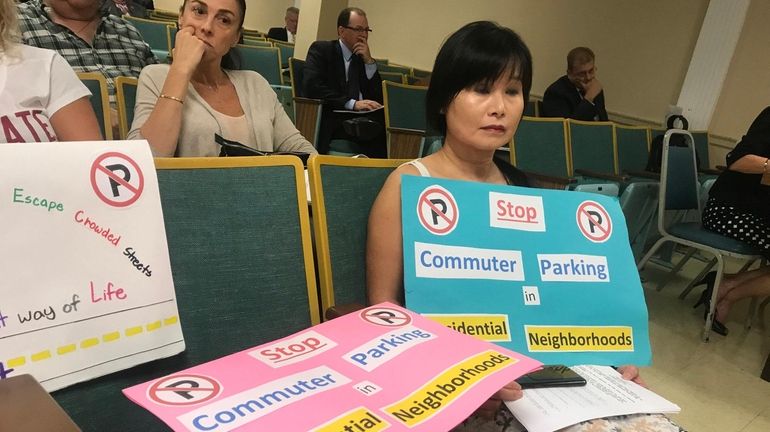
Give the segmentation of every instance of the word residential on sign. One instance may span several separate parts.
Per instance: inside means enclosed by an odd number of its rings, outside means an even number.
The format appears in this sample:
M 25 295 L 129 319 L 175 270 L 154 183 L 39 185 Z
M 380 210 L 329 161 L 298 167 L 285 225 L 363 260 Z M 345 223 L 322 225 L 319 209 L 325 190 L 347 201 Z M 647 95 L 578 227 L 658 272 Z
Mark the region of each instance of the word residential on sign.
M 3 246 L 0 251 L 0 378 L 30 373 L 49 391 L 183 351 L 185 347 L 178 314 L 153 159 L 146 141 L 110 142 L 3 144 L 0 149 L 0 218 L 6 222 L 0 228 Z
M 495 185 L 404 175 L 402 179 L 402 215 L 404 258 L 404 281 L 407 307 L 456 330 L 531 356 L 547 364 L 646 365 L 651 361 L 645 300 L 629 244 L 624 217 L 616 200 L 596 194 Z M 435 221 L 437 226 L 446 226 L 448 220 L 455 221 L 450 232 L 438 231 L 425 221 Z M 426 196 L 445 201 L 451 196 L 451 205 L 426 205 Z

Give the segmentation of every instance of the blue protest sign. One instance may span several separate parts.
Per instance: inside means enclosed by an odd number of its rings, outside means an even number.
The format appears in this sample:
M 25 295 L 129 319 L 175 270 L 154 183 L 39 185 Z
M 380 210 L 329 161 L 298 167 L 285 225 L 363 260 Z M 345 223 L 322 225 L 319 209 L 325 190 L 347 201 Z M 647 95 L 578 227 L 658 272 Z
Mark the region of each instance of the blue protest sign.
M 595 194 L 516 187 L 405 175 L 402 179 L 402 212 L 404 259 L 404 281 L 407 307 L 455 329 L 530 356 L 547 364 L 648 365 L 651 359 L 646 308 L 643 292 L 629 244 L 624 218 L 616 199 Z

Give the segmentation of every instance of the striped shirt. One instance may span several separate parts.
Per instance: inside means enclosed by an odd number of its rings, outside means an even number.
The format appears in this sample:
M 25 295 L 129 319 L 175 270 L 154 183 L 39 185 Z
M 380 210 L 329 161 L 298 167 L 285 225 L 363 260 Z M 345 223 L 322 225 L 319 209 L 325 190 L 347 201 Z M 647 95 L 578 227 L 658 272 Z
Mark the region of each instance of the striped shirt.
M 77 72 L 100 72 L 106 77 L 110 95 L 111 104 L 115 105 L 115 92 L 114 79 L 120 76 L 138 77 L 143 67 L 149 64 L 157 63 L 156 57 L 135 27 L 118 17 L 103 13 L 92 44 L 85 41 L 68 28 L 55 23 L 50 16 L 50 7 L 44 4 L 42 0 L 31 0 L 18 6 L 18 14 L 22 38 L 25 44 L 57 51 L 72 67 Z

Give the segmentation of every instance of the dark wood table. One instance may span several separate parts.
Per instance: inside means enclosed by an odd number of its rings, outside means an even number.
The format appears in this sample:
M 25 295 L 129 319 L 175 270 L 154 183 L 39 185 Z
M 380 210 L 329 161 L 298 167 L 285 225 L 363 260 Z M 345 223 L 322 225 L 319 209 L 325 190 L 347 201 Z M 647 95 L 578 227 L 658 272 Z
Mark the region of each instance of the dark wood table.
M 29 432 L 49 431 L 66 432 L 81 432 L 78 427 L 48 393 L 31 375 L 26 374 L 0 380 L 0 431 Z

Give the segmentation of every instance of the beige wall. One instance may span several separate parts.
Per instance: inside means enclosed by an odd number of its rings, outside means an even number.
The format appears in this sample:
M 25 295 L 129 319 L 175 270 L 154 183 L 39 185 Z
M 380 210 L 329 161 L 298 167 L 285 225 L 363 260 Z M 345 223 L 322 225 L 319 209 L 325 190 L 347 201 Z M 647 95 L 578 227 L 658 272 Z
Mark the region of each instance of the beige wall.
M 266 32 L 271 27 L 281 27 L 285 25 L 284 21 L 285 11 L 287 7 L 294 5 L 294 0 L 246 0 L 247 8 L 247 12 L 244 23 L 245 28 L 255 29 Z M 182 0 L 154 0 L 155 8 L 160 9 L 178 11 L 182 3 Z
M 753 0 L 749 8 L 745 24 L 741 35 L 709 129 L 712 134 L 728 137 L 737 140 L 745 133 L 752 121 L 760 111 L 770 104 L 770 56 L 768 52 L 768 40 L 770 40 L 770 3 L 766 0 Z
M 416 2 L 409 0 L 349 0 L 350 5 L 360 7 L 367 11 L 370 25 L 374 30 L 370 39 L 373 54 L 396 62 L 429 69 L 444 38 L 464 24 L 476 20 L 494 20 L 519 32 L 531 49 L 534 59 L 533 95 L 542 95 L 546 87 L 566 71 L 566 51 L 577 45 L 587 45 L 597 53 L 598 76 L 606 90 L 608 110 L 659 123 L 668 105 L 676 102 L 709 0 L 599 0 L 583 1 L 561 0 L 425 0 Z

